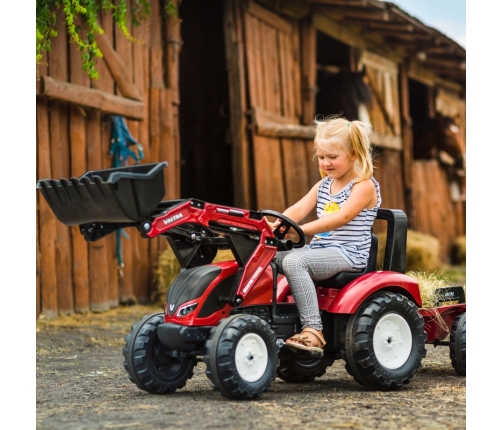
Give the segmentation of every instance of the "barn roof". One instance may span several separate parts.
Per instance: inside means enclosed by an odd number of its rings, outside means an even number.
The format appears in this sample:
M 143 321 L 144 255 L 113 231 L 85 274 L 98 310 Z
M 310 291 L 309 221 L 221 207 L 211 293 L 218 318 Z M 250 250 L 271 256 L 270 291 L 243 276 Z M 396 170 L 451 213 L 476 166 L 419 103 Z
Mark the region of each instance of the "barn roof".
M 430 70 L 442 79 L 451 80 L 465 86 L 466 80 L 466 50 L 456 42 L 435 28 L 428 26 L 390 1 L 368 0 L 307 0 L 313 9 L 325 14 L 345 27 L 354 31 L 362 38 L 373 44 L 384 45 L 400 57 L 409 59 L 420 64 L 425 68 Z

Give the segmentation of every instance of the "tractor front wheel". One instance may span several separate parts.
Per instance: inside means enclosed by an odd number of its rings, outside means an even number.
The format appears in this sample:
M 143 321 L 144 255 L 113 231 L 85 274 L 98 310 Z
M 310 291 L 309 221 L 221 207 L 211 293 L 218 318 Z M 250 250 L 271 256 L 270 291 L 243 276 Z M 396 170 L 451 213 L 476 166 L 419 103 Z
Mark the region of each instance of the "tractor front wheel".
M 187 380 L 193 376 L 193 369 L 196 364 L 196 359 L 185 357 L 184 353 L 167 349 L 160 341 L 157 335 L 157 326 L 164 322 L 164 316 L 161 312 L 146 316 L 138 322 L 134 324 L 131 331 L 125 338 L 126 344 L 123 350 L 124 361 L 123 365 L 129 375 L 129 379 L 142 390 L 155 394 L 169 394 L 185 386 Z
M 425 342 L 426 336 L 423 317 L 418 313 L 417 306 L 403 295 L 390 292 L 381 292 L 373 295 L 360 306 L 356 313 L 350 316 L 345 334 L 345 349 L 347 360 L 355 380 L 368 388 L 382 390 L 398 389 L 404 384 L 408 384 L 421 368 L 421 362 L 426 354 Z
M 262 319 L 252 315 L 240 314 L 231 316 L 220 321 L 217 326 L 212 329 L 206 345 L 206 351 L 204 359 L 207 366 L 206 374 L 212 383 L 213 387 L 224 397 L 237 400 L 250 400 L 258 398 L 268 389 L 275 378 L 278 361 L 278 348 L 275 341 L 275 334 L 268 324 Z

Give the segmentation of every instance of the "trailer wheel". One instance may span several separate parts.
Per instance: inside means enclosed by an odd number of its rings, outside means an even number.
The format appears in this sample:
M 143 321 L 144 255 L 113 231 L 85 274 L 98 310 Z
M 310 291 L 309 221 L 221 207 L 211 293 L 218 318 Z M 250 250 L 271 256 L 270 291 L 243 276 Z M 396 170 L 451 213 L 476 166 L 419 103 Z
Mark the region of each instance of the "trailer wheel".
M 384 390 L 397 389 L 410 382 L 421 368 L 421 361 L 426 356 L 424 322 L 415 304 L 404 296 L 400 294 L 389 292 L 383 292 L 375 294 L 363 303 L 356 313 L 349 317 L 345 338 L 345 344 L 347 360 L 355 380 L 371 389 Z
M 252 315 L 240 314 L 231 316 L 220 321 L 218 325 L 211 330 L 209 338 L 206 343 L 206 348 L 204 360 L 207 366 L 206 375 L 222 396 L 237 400 L 249 400 L 258 398 L 269 388 L 276 375 L 279 349 L 275 342 L 275 334 L 268 324 L 262 319 Z
M 466 312 L 464 312 L 457 316 L 454 321 L 451 328 L 449 346 L 451 363 L 456 373 L 462 376 L 466 376 Z
M 193 369 L 196 364 L 196 358 L 188 358 L 181 352 L 168 350 L 160 341 L 157 335 L 157 326 L 165 321 L 163 313 L 156 313 L 144 317 L 132 326 L 131 332 L 125 338 L 126 344 L 123 350 L 124 361 L 123 366 L 129 375 L 129 379 L 141 389 L 153 394 L 170 394 L 185 386 L 187 380 L 193 376 Z
M 312 382 L 317 377 L 321 377 L 326 373 L 326 369 L 332 365 L 335 359 L 318 359 L 302 360 L 297 359 L 293 360 L 280 360 L 276 375 L 282 380 L 286 382 L 299 383 L 305 383 Z

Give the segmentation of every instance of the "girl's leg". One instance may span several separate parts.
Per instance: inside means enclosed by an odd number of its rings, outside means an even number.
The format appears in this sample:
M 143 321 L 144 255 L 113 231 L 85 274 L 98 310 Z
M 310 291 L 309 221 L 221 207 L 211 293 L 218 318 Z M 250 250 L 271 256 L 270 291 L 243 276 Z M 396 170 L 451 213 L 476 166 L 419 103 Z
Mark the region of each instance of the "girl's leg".
M 288 252 L 282 259 L 282 269 L 288 281 L 297 306 L 302 324 L 302 328 L 310 327 L 316 330 L 322 330 L 322 325 L 314 282 L 313 280 L 320 280 L 329 278 L 339 272 L 344 271 L 357 271 L 360 269 L 355 269 L 340 255 L 336 249 L 328 247 L 329 248 L 301 249 L 295 250 L 295 252 Z

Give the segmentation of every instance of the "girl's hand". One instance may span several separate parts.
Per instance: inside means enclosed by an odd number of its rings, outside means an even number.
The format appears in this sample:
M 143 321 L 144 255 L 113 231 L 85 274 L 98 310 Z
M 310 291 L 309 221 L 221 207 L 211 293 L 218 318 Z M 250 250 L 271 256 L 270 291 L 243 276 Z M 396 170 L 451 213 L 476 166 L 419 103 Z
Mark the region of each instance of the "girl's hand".
M 282 220 L 278 219 L 277 220 L 273 222 L 273 223 L 267 220 L 267 223 L 272 231 L 274 231 L 280 223 L 281 221 Z
M 289 232 L 286 234 L 286 238 L 292 240 L 293 242 L 297 242 L 301 239 L 300 238 L 297 232 L 292 228 L 291 228 Z M 301 229 L 301 226 L 300 227 Z

